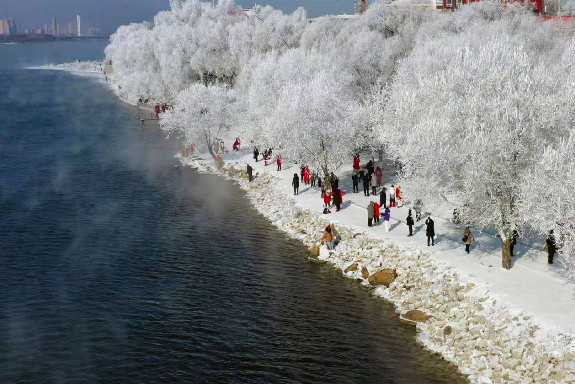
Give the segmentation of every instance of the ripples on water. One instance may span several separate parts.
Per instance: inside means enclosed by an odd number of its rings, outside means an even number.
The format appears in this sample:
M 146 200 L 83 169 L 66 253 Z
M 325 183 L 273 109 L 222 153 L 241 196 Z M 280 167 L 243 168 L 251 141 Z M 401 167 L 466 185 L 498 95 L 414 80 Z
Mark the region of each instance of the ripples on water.
M 0 137 L 0 383 L 165 383 L 169 382 L 244 383 L 299 382 L 346 383 L 464 383 L 453 367 L 415 344 L 415 330 L 389 318 L 394 307 L 371 297 L 369 290 L 343 277 L 330 267 L 307 262 L 307 251 L 300 243 L 286 238 L 247 204 L 242 191 L 227 181 L 176 166 L 172 155 L 178 148 L 153 127 L 141 131 L 135 109 L 118 103 L 112 94 L 92 81 L 60 73 L 10 71 L 0 75 L 1 84 L 8 84 L 9 97 L 0 100 L 0 110 L 6 111 Z

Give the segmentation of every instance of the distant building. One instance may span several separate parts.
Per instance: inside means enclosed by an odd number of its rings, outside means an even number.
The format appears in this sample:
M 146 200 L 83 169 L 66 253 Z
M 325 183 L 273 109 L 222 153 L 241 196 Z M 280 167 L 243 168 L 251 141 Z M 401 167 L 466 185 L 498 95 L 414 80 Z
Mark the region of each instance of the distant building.
M 52 23 L 52 34 L 55 36 L 59 35 L 58 34 L 58 27 L 57 20 L 54 16 Z
M 17 28 L 16 23 L 14 19 L 8 18 L 9 19 L 0 20 L 0 35 L 13 35 L 17 34 Z
M 77 32 L 76 24 L 73 22 L 69 23 L 68 24 L 68 35 L 71 36 L 75 36 Z
M 102 36 L 102 30 L 99 28 L 90 28 L 88 31 L 88 36 Z
M 77 36 L 80 37 L 81 35 L 81 22 L 80 15 L 78 15 L 76 16 L 77 32 Z

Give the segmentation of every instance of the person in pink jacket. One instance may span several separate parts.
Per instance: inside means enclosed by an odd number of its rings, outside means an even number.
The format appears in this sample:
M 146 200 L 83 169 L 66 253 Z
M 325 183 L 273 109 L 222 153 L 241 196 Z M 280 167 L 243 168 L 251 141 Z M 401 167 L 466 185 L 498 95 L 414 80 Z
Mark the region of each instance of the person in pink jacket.
M 381 187 L 382 183 L 382 171 L 380 167 L 378 166 L 375 171 L 374 174 L 375 172 L 377 182 L 377 186 L 378 188 Z

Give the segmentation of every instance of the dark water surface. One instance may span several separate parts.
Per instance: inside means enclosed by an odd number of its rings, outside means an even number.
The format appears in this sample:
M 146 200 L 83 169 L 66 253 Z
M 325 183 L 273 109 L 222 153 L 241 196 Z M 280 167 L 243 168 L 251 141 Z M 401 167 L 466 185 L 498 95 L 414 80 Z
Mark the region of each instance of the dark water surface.
M 453 367 L 415 343 L 415 330 L 389 317 L 393 306 L 372 297 L 369 291 L 329 267 L 308 262 L 306 248 L 277 231 L 246 202 L 243 192 L 230 182 L 176 166 L 177 143 L 166 141 L 156 127 L 141 130 L 136 109 L 118 102 L 113 94 L 94 79 L 76 77 L 68 73 L 25 70 L 5 65 L 0 74 L 0 83 L 8 96 L 0 98 L 0 251 L 0 383 L 276 383 L 464 383 Z M 14 51 L 14 63 L 41 64 L 52 46 L 65 51 L 60 62 L 78 56 L 98 58 L 102 53 L 85 52 L 95 46 L 68 45 L 67 50 L 56 44 L 0 47 L 1 58 Z M 34 62 L 34 52 L 39 52 L 38 62 Z

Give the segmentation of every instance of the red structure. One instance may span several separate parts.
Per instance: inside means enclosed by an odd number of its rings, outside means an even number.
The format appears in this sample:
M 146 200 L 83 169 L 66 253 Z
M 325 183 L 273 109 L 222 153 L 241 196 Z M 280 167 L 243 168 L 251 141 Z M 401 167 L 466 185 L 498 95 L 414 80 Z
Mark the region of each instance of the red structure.
M 464 4 L 469 4 L 469 3 L 478 1 L 480 0 L 443 0 L 443 9 L 453 10 Z M 539 14 L 543 14 L 543 0 L 514 0 L 511 2 L 527 2 L 532 4 Z M 504 4 L 508 4 L 509 3 L 503 0 Z
M 362 14 L 366 12 L 367 8 L 367 0 L 360 0 L 360 14 Z

